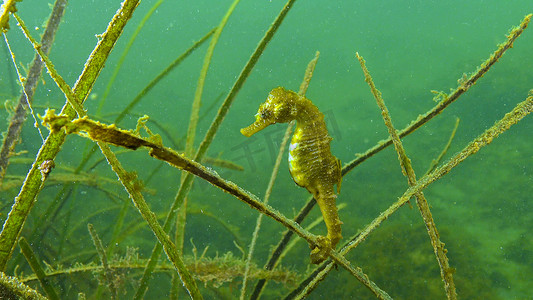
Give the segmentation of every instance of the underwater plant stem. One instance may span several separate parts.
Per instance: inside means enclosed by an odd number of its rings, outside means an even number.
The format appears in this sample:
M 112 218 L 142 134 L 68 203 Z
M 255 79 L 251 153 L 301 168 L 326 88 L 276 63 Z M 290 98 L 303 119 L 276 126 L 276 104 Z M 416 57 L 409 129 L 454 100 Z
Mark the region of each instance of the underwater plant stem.
M 291 136 L 295 122 L 290 122 L 286 130 L 280 146 L 276 160 L 265 194 L 263 201 L 263 203 L 267 204 L 269 200 L 279 169 L 286 146 Z M 253 254 L 261 225 L 262 221 L 262 214 L 259 214 L 257 219 L 256 224 L 249 247 L 245 270 L 243 277 L 243 282 L 241 290 L 240 299 L 243 300 L 245 296 L 247 281 Z M 304 76 L 304 78 L 300 86 L 298 94 L 300 97 L 304 97 L 310 82 L 319 57 L 319 51 L 316 51 L 315 56 L 308 64 Z
M 157 9 L 163 2 L 165 0 L 159 0 L 155 3 L 154 3 L 147 13 L 144 16 L 133 33 L 125 47 L 122 53 L 106 86 L 106 88 L 99 102 L 98 109 L 97 107 L 96 115 L 100 115 L 102 108 L 113 85 L 122 65 L 134 42 L 147 21 Z
M 203 66 L 200 72 L 192 105 L 189 124 L 187 132 L 185 148 L 185 156 L 192 157 L 194 153 L 194 143 L 196 134 L 196 130 L 199 118 L 199 113 L 202 101 L 202 96 L 208 71 L 216 45 L 226 24 L 240 0 L 234 0 L 226 12 L 226 13 L 217 27 L 212 37 L 204 58 Z M 185 227 L 187 206 L 187 197 L 186 195 L 181 206 L 180 205 L 176 226 L 176 243 L 181 252 L 182 250 L 185 231 Z M 188 173 L 182 173 L 182 183 Z
M 212 59 L 213 53 L 223 29 L 240 0 L 234 0 L 214 32 L 205 55 L 203 65 L 198 80 L 194 98 L 192 108 L 187 134 L 185 150 L 185 155 L 189 157 L 193 155 L 194 143 L 195 137 L 202 97 L 203 92 L 208 70 Z
M 114 284 L 113 276 L 112 271 L 109 267 L 106 252 L 102 242 L 92 224 L 87 224 L 88 230 L 92 239 L 103 267 L 106 280 L 107 280 L 107 285 L 110 291 L 111 299 L 116 299 L 117 295 L 117 291 Z
M 9 259 L 10 258 L 25 221 L 46 179 L 45 175 L 41 172 L 40 167 L 43 162 L 53 162 L 56 156 L 64 142 L 66 133 L 62 131 L 58 131 L 49 135 L 41 147 L 21 189 L 4 224 L 0 237 L 0 270 L 4 270 Z M 105 63 L 108 56 L 124 28 L 138 4 L 140 0 L 125 0 L 110 22 L 105 32 L 86 62 L 83 70 L 74 87 L 73 91 L 77 99 L 84 100 L 88 94 Z M 74 118 L 75 112 L 71 105 L 67 102 L 63 107 L 62 112 L 70 118 Z M 51 74 L 52 78 L 57 77 L 56 74 Z
M 149 208 L 140 190 L 141 185 L 134 173 L 129 173 L 125 171 L 116 157 L 107 144 L 102 142 L 97 142 L 102 152 L 105 156 L 113 170 L 117 175 L 129 194 L 135 206 L 139 211 L 145 221 L 146 221 L 161 244 L 167 256 L 174 266 L 190 296 L 194 299 L 203 299 L 194 279 L 190 274 L 182 260 L 179 251 L 168 235 L 159 224 L 155 215 Z
M 288 230 L 283 233 L 282 237 L 278 243 L 273 249 L 271 253 L 270 257 L 264 267 L 265 270 L 273 270 L 277 264 L 281 256 L 295 232 Z M 316 200 L 311 196 L 304 206 L 300 210 L 294 219 L 293 219 L 295 223 L 301 224 L 305 218 L 316 204 Z M 257 282 L 250 298 L 251 300 L 258 299 L 264 288 L 266 284 L 266 279 L 261 279 L 257 281 Z
M 23 236 L 19 240 L 19 245 L 23 254 L 31 268 L 37 277 L 41 285 L 45 291 L 49 299 L 55 299 L 59 300 L 60 299 L 52 286 L 51 286 L 46 277 L 47 277 L 38 260 L 34 253 L 29 244 Z
M 454 138 L 460 122 L 460 118 L 456 118 L 455 124 L 451 134 L 445 146 L 441 152 L 436 159 L 433 159 L 428 169 L 424 175 L 426 175 L 434 170 L 437 166 L 442 160 L 445 154 L 446 154 L 450 147 Z
M 478 152 L 483 147 L 489 144 L 497 137 L 526 116 L 533 111 L 533 96 L 529 96 L 526 100 L 518 104 L 513 110 L 508 113 L 500 120 L 471 142 L 461 151 L 455 155 L 447 162 L 429 174 L 424 176 L 413 186 L 408 188 L 400 198 L 392 205 L 388 209 L 384 211 L 368 225 L 360 233 L 355 239 L 351 240 L 341 252 L 343 254 L 356 247 L 376 228 L 395 211 L 409 200 L 414 195 L 445 175 L 469 156 Z
M 221 34 L 226 24 L 240 0 L 234 0 L 214 32 L 205 55 L 203 63 L 198 80 L 192 105 L 189 124 L 186 137 L 185 150 L 185 155 L 188 157 L 192 157 L 194 153 L 194 142 L 196 135 L 196 130 L 199 118 L 199 114 L 202 101 L 202 95 L 204 90 L 205 82 L 213 54 Z M 179 250 L 183 253 L 183 247 L 185 231 L 185 225 L 186 221 L 188 200 L 187 194 L 185 194 L 181 205 L 179 209 L 176 222 L 175 241 Z M 184 172 L 181 175 L 181 182 L 183 183 L 188 174 Z M 177 289 L 172 289 L 171 294 L 175 295 Z
M 239 75 L 219 110 L 209 129 L 199 147 L 195 156 L 195 160 L 198 161 L 202 158 L 209 147 L 216 134 L 217 131 L 228 112 L 235 98 L 266 47 L 280 26 L 296 0 L 289 0 L 284 6 L 259 43 L 248 61 Z
M 308 63 L 304 76 L 304 78 L 299 88 L 298 95 L 301 97 L 305 97 L 306 92 L 308 88 L 314 72 L 314 70 L 318 61 L 320 54 L 319 50 L 315 52 L 315 57 Z
M 164 78 L 176 67 L 182 62 L 199 47 L 213 34 L 216 28 L 214 28 L 208 32 L 208 33 L 195 43 L 177 58 L 171 63 L 160 73 L 148 83 L 124 109 L 117 117 L 115 120 L 115 124 L 119 124 L 122 119 L 136 106 L 145 95 L 149 92 Z
M 39 54 L 36 53 L 28 73 L 24 86 L 25 93 L 22 93 L 20 97 L 14 113 L 10 121 L 0 152 L 0 185 L 2 181 L 9 163 L 9 159 L 14 149 L 26 118 L 26 103 L 32 103 L 34 93 L 41 75 L 43 64 Z M 41 39 L 41 49 L 43 53 L 48 54 L 53 44 L 55 35 L 65 10 L 67 0 L 57 0 L 55 3 L 49 18 L 44 32 Z
M 475 72 L 469 77 L 461 82 L 457 88 L 450 94 L 442 99 L 436 106 L 424 114 L 420 116 L 409 125 L 400 131 L 398 135 L 402 138 L 412 133 L 433 118 L 439 114 L 447 107 L 473 86 L 503 55 L 508 49 L 512 48 L 514 42 L 523 32 L 527 28 L 533 14 L 530 14 L 525 16 L 521 23 L 518 27 L 513 28 L 507 36 L 507 40 L 503 43 L 499 45 L 497 50 L 491 54 L 489 58 L 479 66 Z M 390 137 L 380 142 L 344 166 L 342 170 L 342 175 L 344 175 L 370 157 L 393 144 Z
M 21 29 L 26 37 L 31 43 L 33 47 L 38 54 L 44 62 L 47 69 L 54 81 L 64 94 L 67 99 L 68 103 L 72 106 L 76 113 L 81 117 L 87 114 L 82 107 L 82 103 L 77 97 L 70 87 L 61 76 L 60 76 L 52 63 L 45 53 L 42 51 L 41 46 L 36 41 L 30 34 L 28 29 L 22 19 L 15 13 L 14 16 L 17 20 Z
M 448 299 L 457 299 L 457 295 L 452 275 L 453 271 L 449 264 L 444 245 L 440 240 L 438 231 L 424 194 L 421 191 L 414 194 L 417 200 L 417 204 L 427 229 L 440 269 L 441 276 L 443 280 L 446 293 Z M 413 187 L 416 183 L 416 174 L 408 157 L 396 130 L 393 125 L 391 118 L 380 91 L 376 88 L 372 78 L 366 66 L 365 61 L 357 52 L 356 56 L 359 61 L 365 77 L 365 80 L 368 84 L 380 110 L 385 124 L 387 128 L 397 154 L 403 174 L 407 177 L 409 186 Z
M 16 62 L 15 55 L 12 51 L 6 34 L 4 33 L 3 32 L 4 39 L 9 52 L 11 55 L 11 61 L 16 72 L 19 83 L 22 88 L 22 93 L 23 97 L 22 98 L 26 107 L 29 111 L 34 120 L 34 126 L 37 130 L 42 141 L 44 141 L 44 137 L 43 136 L 36 117 L 31 103 L 29 100 L 30 99 L 29 95 L 26 90 L 26 86 L 24 83 L 25 79 L 21 74 L 18 67 Z
M 285 17 L 296 0 L 289 0 L 282 9 L 261 40 L 235 82 L 220 108 L 215 118 L 209 128 L 195 155 L 194 161 L 201 161 L 210 146 L 213 139 L 228 111 L 234 99 L 266 47 L 283 21 Z M 174 217 L 178 209 L 182 204 L 192 185 L 193 177 L 187 174 L 182 182 L 169 212 L 165 221 L 164 228 L 167 233 L 170 228 L 170 222 Z M 160 255 L 161 249 L 158 245 L 155 245 L 148 263 L 135 296 L 135 299 L 141 299 L 147 289 L 148 281 Z

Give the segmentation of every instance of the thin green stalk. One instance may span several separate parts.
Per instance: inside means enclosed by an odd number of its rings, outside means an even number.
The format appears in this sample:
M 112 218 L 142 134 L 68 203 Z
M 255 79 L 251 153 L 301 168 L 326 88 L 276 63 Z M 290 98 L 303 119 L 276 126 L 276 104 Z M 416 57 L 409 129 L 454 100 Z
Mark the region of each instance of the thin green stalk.
M 35 121 L 34 126 L 37 129 L 42 141 L 44 141 L 44 137 L 43 136 L 36 117 L 31 103 L 28 99 L 30 99 L 28 91 L 26 89 L 26 85 L 24 84 L 24 80 L 25 80 L 22 76 L 17 65 L 15 56 L 11 49 L 9 42 L 5 33 L 3 33 L 4 39 L 9 52 L 11 56 L 11 61 L 16 72 L 19 83 L 22 88 L 22 96 L 24 103 Z
M 288 125 L 279 149 L 278 154 L 264 197 L 263 203 L 267 204 L 269 200 L 279 169 L 282 158 L 294 126 L 294 122 L 292 122 Z M 245 272 L 243 278 L 243 282 L 241 290 L 240 299 L 244 299 L 249 271 L 255 247 L 262 221 L 262 214 L 259 214 L 257 219 L 256 224 L 249 247 L 248 256 L 246 262 Z M 317 51 L 314 58 L 309 62 L 305 72 L 304 78 L 300 86 L 299 92 L 299 96 L 304 97 L 310 82 L 317 62 L 319 57 L 319 52 Z
M 118 245 L 118 239 L 123 228 L 125 218 L 127 213 L 130 206 L 128 199 L 124 199 L 123 204 L 114 223 L 113 230 L 108 248 L 107 249 L 107 253 L 108 255 L 112 255 L 116 246 Z
M 160 73 L 153 79 L 148 83 L 124 109 L 117 117 L 115 120 L 115 124 L 119 124 L 122 119 L 130 112 L 132 108 L 136 106 L 145 95 L 149 92 L 164 78 L 176 67 L 198 48 L 213 34 L 216 28 L 208 32 L 206 35 L 196 42 L 189 48 L 171 63 Z
M 157 9 L 163 2 L 165 0 L 159 0 L 153 4 L 149 11 L 148 11 L 140 22 L 130 38 L 123 51 L 106 86 L 106 88 L 99 103 L 96 113 L 96 115 L 100 115 L 103 106 L 123 63 L 133 43 L 144 26 L 147 21 Z
M 226 115 L 235 97 L 258 60 L 267 45 L 274 35 L 292 6 L 296 0 L 289 0 L 285 5 L 256 48 L 240 74 L 219 110 L 195 156 L 195 161 L 201 161 L 205 153 L 209 147 L 222 121 Z M 183 181 L 180 187 L 168 214 L 163 227 L 166 233 L 170 229 L 171 221 L 175 216 L 178 209 L 181 205 L 185 197 L 188 193 L 192 185 L 193 177 L 188 174 Z M 148 285 L 148 281 L 160 255 L 161 247 L 156 243 L 152 252 L 149 263 L 148 263 L 135 296 L 135 299 L 141 299 L 146 291 Z
M 62 130 L 58 132 L 51 133 L 41 147 L 21 189 L 4 224 L 0 237 L 0 270 L 5 270 L 7 263 L 13 252 L 17 240 L 27 217 L 46 178 L 45 174 L 41 172 L 40 167 L 43 163 L 53 162 L 63 143 L 66 135 Z M 84 100 L 87 96 L 113 47 L 138 4 L 139 0 L 125 0 L 109 24 L 105 32 L 86 62 L 83 70 L 74 87 L 73 91 L 76 99 Z M 75 112 L 68 102 L 63 107 L 62 112 L 70 118 L 74 118 Z
M 25 36 L 30 42 L 35 50 L 39 55 L 44 62 L 47 69 L 49 73 L 52 77 L 54 81 L 64 94 L 67 99 L 68 103 L 72 106 L 78 115 L 78 116 L 82 117 L 86 115 L 85 111 L 82 107 L 82 103 L 77 97 L 70 87 L 65 81 L 59 74 L 50 60 L 46 54 L 42 50 L 40 45 L 36 41 L 30 34 L 28 29 L 22 19 L 16 14 L 13 15 L 17 20 Z
M 185 155 L 189 157 L 193 154 L 195 136 L 199 113 L 201 104 L 201 100 L 208 71 L 215 48 L 223 29 L 240 0 L 234 0 L 234 1 L 229 8 L 220 23 L 217 27 L 212 37 L 204 59 L 203 65 L 201 69 L 193 102 L 189 125 L 187 134 L 185 150 Z
M 106 252 L 101 240 L 98 235 L 93 225 L 89 223 L 87 225 L 91 238 L 92 239 L 103 267 L 106 280 L 107 280 L 107 285 L 110 291 L 111 299 L 116 299 L 117 295 L 117 291 L 114 283 L 112 270 L 109 267 Z
M 453 273 L 446 255 L 447 250 L 444 248 L 444 244 L 440 240 L 438 231 L 427 201 L 422 191 L 415 194 L 417 201 L 417 205 L 423 218 L 425 224 L 440 268 L 441 276 L 443 280 L 446 293 L 448 299 L 457 299 L 457 295 L 453 278 Z M 356 56 L 360 63 L 364 73 L 365 79 L 369 86 L 374 96 L 381 111 L 384 122 L 395 147 L 403 174 L 407 177 L 409 186 L 414 186 L 416 183 L 416 176 L 410 160 L 408 157 L 396 130 L 393 125 L 390 115 L 379 90 L 376 88 L 372 78 L 366 66 L 364 59 L 356 52 Z
M 460 122 L 460 118 L 456 118 L 456 121 L 453 129 L 447 142 L 445 146 L 441 152 L 436 159 L 433 159 L 428 169 L 424 175 L 426 175 L 434 170 L 442 160 L 445 154 L 446 154 L 450 147 L 454 138 Z
M 24 237 L 19 238 L 19 245 L 23 254 L 28 262 L 31 268 L 37 277 L 41 285 L 50 299 L 60 299 L 55 290 L 48 281 L 46 277 L 47 277 L 38 260 L 30 246 Z
M 205 55 L 203 65 L 199 76 L 191 111 L 189 125 L 186 138 L 185 151 L 185 155 L 188 157 L 192 157 L 194 150 L 194 142 L 196 134 L 196 130 L 199 118 L 199 114 L 204 87 L 207 74 L 215 48 L 218 42 L 220 36 L 226 24 L 240 0 L 234 0 L 219 24 L 216 29 L 210 42 L 209 46 Z M 185 227 L 187 212 L 187 197 L 185 197 L 177 216 L 175 238 L 178 249 L 183 253 L 183 247 L 185 231 Z M 172 289 L 171 294 L 171 298 L 177 298 L 177 289 Z M 182 173 L 181 181 L 182 183 L 188 173 Z
M 199 116 L 203 91 L 207 74 L 215 48 L 218 42 L 220 36 L 226 24 L 240 0 L 234 0 L 219 24 L 216 29 L 211 39 L 209 46 L 205 55 L 203 65 L 199 76 L 196 90 L 192 106 L 189 125 L 187 133 L 185 148 L 185 155 L 190 158 L 193 154 L 194 148 L 194 143 Z M 178 221 L 176 224 L 176 234 L 175 232 L 177 246 L 181 251 L 183 248 L 183 243 L 186 217 L 187 201 L 187 197 L 185 197 L 178 216 Z M 182 173 L 182 181 L 183 181 L 187 173 Z

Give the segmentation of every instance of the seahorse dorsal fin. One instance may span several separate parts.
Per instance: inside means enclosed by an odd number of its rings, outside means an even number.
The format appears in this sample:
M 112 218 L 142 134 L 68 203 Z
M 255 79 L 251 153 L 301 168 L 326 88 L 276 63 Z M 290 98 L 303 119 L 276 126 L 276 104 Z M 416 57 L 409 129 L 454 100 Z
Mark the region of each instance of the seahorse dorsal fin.
M 337 194 L 339 194 L 341 189 L 342 177 L 342 167 L 340 159 L 336 158 L 337 167 L 338 171 L 338 175 L 337 190 Z

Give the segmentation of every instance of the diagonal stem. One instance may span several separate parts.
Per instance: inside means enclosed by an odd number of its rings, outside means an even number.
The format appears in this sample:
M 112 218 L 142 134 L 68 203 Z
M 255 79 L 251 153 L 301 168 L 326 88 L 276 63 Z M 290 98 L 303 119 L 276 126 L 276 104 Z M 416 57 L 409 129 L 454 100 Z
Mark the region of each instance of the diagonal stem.
M 443 280 L 448 299 L 457 299 L 457 296 L 453 279 L 453 273 L 446 255 L 446 250 L 443 243 L 439 240 L 439 234 L 434 221 L 426 199 L 422 192 L 417 192 L 415 196 L 417 200 L 417 205 L 420 211 L 427 229 L 440 269 L 441 276 Z M 390 137 L 393 143 L 399 159 L 403 174 L 407 177 L 409 186 L 413 187 L 416 183 L 416 175 L 396 130 L 392 124 L 392 120 L 380 92 L 376 87 L 363 59 L 357 52 L 356 56 L 360 63 L 364 73 L 365 80 L 370 87 L 371 91 L 374 96 L 381 111 L 384 122 L 387 127 Z

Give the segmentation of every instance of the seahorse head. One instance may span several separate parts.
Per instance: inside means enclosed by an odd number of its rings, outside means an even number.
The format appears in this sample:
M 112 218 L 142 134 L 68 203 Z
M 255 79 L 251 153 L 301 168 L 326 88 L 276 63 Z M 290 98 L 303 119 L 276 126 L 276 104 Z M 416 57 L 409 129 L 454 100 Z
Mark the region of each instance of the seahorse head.
M 272 124 L 289 122 L 295 118 L 296 112 L 296 103 L 300 97 L 295 92 L 287 90 L 282 87 L 277 87 L 270 92 L 265 102 L 261 104 L 255 117 L 256 119 L 254 123 L 247 127 L 240 130 L 242 134 L 248 137 L 262 130 Z

